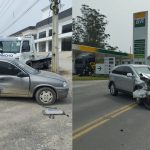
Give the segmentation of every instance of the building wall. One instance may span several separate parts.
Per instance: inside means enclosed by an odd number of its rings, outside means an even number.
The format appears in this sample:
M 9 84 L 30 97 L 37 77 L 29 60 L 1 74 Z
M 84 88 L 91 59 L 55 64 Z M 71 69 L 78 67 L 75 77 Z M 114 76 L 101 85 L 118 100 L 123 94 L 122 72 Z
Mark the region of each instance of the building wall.
M 33 35 L 34 36 L 35 46 L 38 52 L 48 52 L 52 50 L 52 23 L 45 25 L 38 27 L 36 25 L 35 29 L 29 29 L 27 26 L 27 28 L 17 32 L 12 35 L 17 36 L 29 36 Z M 71 15 L 62 19 L 59 19 L 58 34 L 58 38 L 59 38 L 58 42 L 58 46 L 59 52 L 64 51 L 69 51 L 73 50 L 71 48 L 72 42 L 71 44 L 72 38 L 72 15 L 70 14 Z M 47 19 L 49 16 L 49 6 L 48 6 L 42 9 L 42 19 Z M 51 30 L 51 34 L 49 34 L 49 30 Z M 69 24 L 69 27 L 67 26 L 68 27 L 65 26 Z M 61 32 L 64 31 L 63 33 Z
M 45 52 L 47 52 L 51 51 L 51 48 L 49 48 L 49 42 L 52 41 L 52 36 L 49 36 L 49 30 L 52 29 L 52 24 L 48 24 L 50 25 L 46 25 L 39 28 L 37 28 L 36 33 L 37 31 L 36 35 L 37 33 L 37 40 L 36 38 L 35 43 L 37 43 L 37 50 L 38 52 L 43 50 L 40 50 L 41 46 L 38 45 L 43 45 L 45 48 Z M 59 33 L 58 38 L 59 38 L 58 43 L 58 48 L 61 53 L 62 50 L 62 46 L 63 42 L 70 41 L 72 37 L 72 32 L 64 33 L 62 33 L 62 29 L 64 25 L 71 24 L 72 22 L 72 17 L 70 16 L 71 17 L 67 17 L 63 19 L 59 20 L 58 35 Z M 46 37 L 42 38 L 39 38 L 39 34 L 42 32 L 45 32 L 46 30 Z M 45 45 L 43 44 L 44 42 L 45 44 Z M 71 50 L 71 49 L 72 48 L 68 49 Z M 64 40 L 65 39 L 67 40 Z

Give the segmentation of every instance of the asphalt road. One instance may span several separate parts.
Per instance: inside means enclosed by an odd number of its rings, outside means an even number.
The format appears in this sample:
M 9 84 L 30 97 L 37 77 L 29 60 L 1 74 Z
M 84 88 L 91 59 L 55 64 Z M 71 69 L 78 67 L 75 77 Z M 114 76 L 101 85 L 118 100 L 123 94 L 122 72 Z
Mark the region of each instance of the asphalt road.
M 118 96 L 114 97 L 110 95 L 107 86 L 107 81 L 77 81 L 73 83 L 73 98 L 74 96 L 73 103 L 73 150 L 135 150 L 133 149 L 140 150 L 146 150 L 150 149 L 150 121 L 149 117 L 150 115 L 150 111 L 146 110 L 143 106 L 137 106 L 131 96 L 126 95 L 120 93 Z

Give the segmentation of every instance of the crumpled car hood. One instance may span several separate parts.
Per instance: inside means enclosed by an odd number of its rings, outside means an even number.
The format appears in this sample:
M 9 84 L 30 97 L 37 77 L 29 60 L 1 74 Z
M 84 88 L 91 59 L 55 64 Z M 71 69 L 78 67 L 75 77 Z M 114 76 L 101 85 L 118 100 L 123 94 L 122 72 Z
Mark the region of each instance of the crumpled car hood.
M 61 76 L 58 74 L 52 72 L 44 71 L 41 70 L 39 74 L 37 75 L 43 77 L 51 78 L 62 81 L 65 81 L 65 79 Z
M 148 74 L 142 73 L 142 76 L 148 79 L 150 79 L 150 74 Z

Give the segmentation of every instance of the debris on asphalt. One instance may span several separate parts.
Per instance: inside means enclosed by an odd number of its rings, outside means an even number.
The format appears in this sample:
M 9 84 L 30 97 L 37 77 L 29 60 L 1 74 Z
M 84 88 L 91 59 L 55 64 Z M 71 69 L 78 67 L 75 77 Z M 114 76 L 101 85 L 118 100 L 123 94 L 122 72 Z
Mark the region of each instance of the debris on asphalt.
M 45 115 L 49 116 L 50 119 L 54 119 L 56 115 L 64 115 L 68 117 L 70 116 L 67 114 L 62 110 L 55 108 L 46 107 L 46 110 L 42 110 L 42 114 Z
M 122 132 L 125 130 L 121 129 L 119 130 Z

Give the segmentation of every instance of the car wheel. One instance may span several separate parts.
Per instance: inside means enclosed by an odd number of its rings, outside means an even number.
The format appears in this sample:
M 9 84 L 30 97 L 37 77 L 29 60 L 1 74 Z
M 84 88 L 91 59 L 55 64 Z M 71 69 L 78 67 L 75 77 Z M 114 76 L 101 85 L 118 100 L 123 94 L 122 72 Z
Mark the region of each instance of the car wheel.
M 145 98 L 143 101 L 143 103 L 146 109 L 150 110 L 150 98 Z
M 136 103 L 139 105 L 143 105 L 143 101 L 145 100 L 138 98 L 136 98 Z
M 111 83 L 110 87 L 110 91 L 111 95 L 115 96 L 118 95 L 118 90 L 116 88 L 114 83 Z
M 45 87 L 38 89 L 35 95 L 35 97 L 38 103 L 42 105 L 49 105 L 53 104 L 56 100 L 56 94 L 54 90 L 48 87 Z

